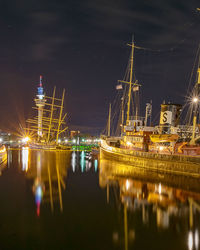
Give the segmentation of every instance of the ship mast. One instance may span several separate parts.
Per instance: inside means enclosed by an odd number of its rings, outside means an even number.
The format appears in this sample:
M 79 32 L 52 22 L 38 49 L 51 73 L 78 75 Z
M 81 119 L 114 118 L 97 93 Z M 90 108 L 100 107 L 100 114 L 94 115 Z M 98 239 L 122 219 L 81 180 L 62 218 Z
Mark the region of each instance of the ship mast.
M 124 97 L 122 97 L 121 100 L 121 107 L 122 111 L 121 118 L 121 136 L 123 134 L 123 130 L 124 120 Z
M 65 90 L 64 88 L 61 102 L 60 111 L 58 123 L 57 133 L 56 138 L 56 143 L 58 143 L 58 141 L 60 133 L 60 129 L 62 122 L 62 116 L 64 105 L 64 98 L 65 94 Z
M 110 134 L 111 126 L 111 102 L 109 105 L 109 112 L 108 125 L 108 136 L 110 136 L 111 132 Z
M 50 116 L 49 127 L 47 141 L 49 143 L 51 132 L 52 121 L 54 108 L 55 96 L 56 87 L 54 87 L 53 95 L 52 99 L 52 103 Z
M 132 43 L 130 44 L 126 44 L 131 47 L 131 51 L 130 62 L 130 70 L 129 81 L 119 80 L 118 81 L 118 82 L 125 83 L 129 85 L 128 92 L 127 110 L 126 125 L 128 125 L 128 123 L 129 119 L 130 121 L 130 115 L 131 99 L 131 95 L 133 87 L 134 86 L 139 86 L 137 87 L 142 86 L 136 82 L 138 81 L 134 82 L 133 81 L 133 72 L 134 54 L 134 50 L 135 48 L 140 49 L 144 49 L 141 47 L 135 46 L 134 40 L 132 38 Z M 122 108 L 124 108 L 123 106 Z
M 133 66 L 134 50 L 134 42 L 133 39 L 131 44 L 128 44 L 129 47 L 130 45 L 132 49 L 131 50 L 130 66 L 130 72 L 129 87 L 128 96 L 127 111 L 127 118 L 126 123 L 128 123 L 130 116 L 130 110 L 131 94 L 132 86 L 134 83 L 132 82 L 133 72 Z
M 192 100 L 192 101 L 194 104 L 194 113 L 193 122 L 192 137 L 190 143 L 190 145 L 194 145 L 195 143 L 195 134 L 196 130 L 197 118 L 197 111 L 199 103 L 200 99 L 199 101 L 200 84 L 200 65 L 198 65 L 198 69 L 197 71 L 198 75 L 197 82 L 195 88 L 195 95 Z

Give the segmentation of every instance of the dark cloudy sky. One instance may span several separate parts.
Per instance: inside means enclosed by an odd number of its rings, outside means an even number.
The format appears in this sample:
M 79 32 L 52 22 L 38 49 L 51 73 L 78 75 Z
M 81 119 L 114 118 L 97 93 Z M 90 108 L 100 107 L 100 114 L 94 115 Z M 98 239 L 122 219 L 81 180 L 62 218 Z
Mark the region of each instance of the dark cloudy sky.
M 29 0 L 0 0 L 0 89 L 0 127 L 14 130 L 31 115 L 34 97 L 36 93 L 36 89 L 40 74 L 44 75 L 44 86 L 47 94 L 52 95 L 53 85 L 57 86 L 59 95 L 64 87 L 67 93 L 65 106 L 69 116 L 69 125 L 78 127 L 83 130 L 100 131 L 104 127 L 107 117 L 108 104 L 115 94 L 115 87 L 117 80 L 123 78 L 130 50 L 126 45 L 131 39 L 133 33 L 136 44 L 143 47 L 150 48 L 155 51 L 135 51 L 135 73 L 138 79 L 142 84 L 142 99 L 143 107 L 151 98 L 153 102 L 154 116 L 159 112 L 159 105 L 164 100 L 183 103 L 197 48 L 200 41 L 200 13 L 195 9 L 200 6 L 200 1 L 172 0 Z

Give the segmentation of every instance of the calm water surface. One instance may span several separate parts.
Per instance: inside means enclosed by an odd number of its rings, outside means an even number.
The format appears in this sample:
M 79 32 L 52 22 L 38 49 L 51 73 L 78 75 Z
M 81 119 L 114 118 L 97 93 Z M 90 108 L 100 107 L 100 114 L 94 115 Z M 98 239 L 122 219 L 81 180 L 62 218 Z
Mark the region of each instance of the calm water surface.
M 73 152 L 57 151 L 48 152 L 32 150 L 24 148 L 20 150 L 9 150 L 7 165 L 1 166 L 0 187 L 0 198 L 1 202 L 0 211 L 1 222 L 0 227 L 0 249 L 106 249 L 184 249 L 195 250 L 199 249 L 200 215 L 200 190 L 199 179 L 193 179 L 185 177 L 177 177 L 146 172 L 133 167 L 120 164 L 109 159 L 103 159 L 97 156 L 93 156 L 87 152 Z

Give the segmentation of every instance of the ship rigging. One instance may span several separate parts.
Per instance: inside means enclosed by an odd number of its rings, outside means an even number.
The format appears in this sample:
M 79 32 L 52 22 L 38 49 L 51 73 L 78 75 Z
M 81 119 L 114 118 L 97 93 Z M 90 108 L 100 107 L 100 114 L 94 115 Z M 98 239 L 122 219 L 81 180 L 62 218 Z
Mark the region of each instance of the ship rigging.
M 135 70 L 134 65 L 135 49 L 143 50 L 144 48 L 135 45 L 133 38 L 132 42 L 127 44 L 131 49 L 129 61 L 125 75 L 123 80 L 118 80 L 118 84 L 116 87 L 117 91 L 117 95 L 112 105 L 112 116 L 110 115 L 111 111 L 109 106 L 109 116 L 108 120 L 107 127 L 104 132 L 105 133 L 110 136 L 124 136 L 127 130 L 131 129 L 132 130 L 136 129 L 136 131 L 138 127 L 147 127 L 149 121 L 151 124 L 152 106 L 152 101 L 146 104 L 146 108 L 145 117 L 140 117 L 140 89 L 141 85 L 136 78 Z M 120 105 L 120 110 L 119 108 Z
M 64 105 L 65 89 L 64 89 L 62 94 L 62 98 L 57 98 L 56 95 L 56 87 L 54 87 L 53 93 L 52 97 L 44 94 L 42 83 L 42 76 L 40 76 L 40 84 L 39 84 L 37 97 L 34 99 L 36 106 L 37 107 L 33 107 L 33 109 L 38 111 L 38 115 L 34 117 L 27 120 L 27 122 L 29 125 L 27 129 L 26 129 L 28 133 L 32 132 L 35 136 L 35 142 L 39 143 L 50 144 L 54 143 L 58 144 L 59 142 L 59 136 L 69 128 L 66 125 L 65 118 L 66 120 L 67 113 L 64 113 Z

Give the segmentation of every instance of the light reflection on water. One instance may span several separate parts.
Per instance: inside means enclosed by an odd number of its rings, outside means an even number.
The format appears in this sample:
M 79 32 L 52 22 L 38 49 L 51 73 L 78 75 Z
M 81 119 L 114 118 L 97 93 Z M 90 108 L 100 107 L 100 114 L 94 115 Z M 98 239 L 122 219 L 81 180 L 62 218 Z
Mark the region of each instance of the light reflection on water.
M 24 171 L 28 171 L 28 167 L 29 155 L 29 148 L 27 147 L 23 147 L 22 150 L 22 170 Z
M 63 205 L 62 192 L 66 189 L 67 173 L 70 168 L 70 160 L 71 162 L 71 168 L 73 173 L 81 171 L 82 173 L 90 171 L 94 165 L 94 172 L 97 172 L 98 159 L 92 159 L 91 152 L 80 151 L 65 152 L 67 151 L 53 151 L 31 150 L 27 147 L 22 147 L 22 150 L 17 150 L 18 168 L 25 172 L 25 177 L 33 181 L 32 188 L 33 194 L 35 197 L 36 212 L 37 216 L 40 216 L 40 209 L 42 204 L 46 203 L 50 204 L 51 210 L 53 212 L 55 207 L 54 203 L 58 203 L 60 208 L 61 213 L 63 210 Z M 9 167 L 12 163 L 13 157 L 12 150 L 9 150 L 8 157 Z
M 99 160 L 95 159 L 93 161 L 92 157 L 91 152 L 83 151 L 73 151 L 71 157 L 71 167 L 73 172 L 79 171 L 79 167 L 82 173 L 87 172 L 94 166 L 95 172 L 97 171 L 98 161 Z
M 188 250 L 192 250 L 193 249 L 198 250 L 199 248 L 199 234 L 198 230 L 195 230 L 195 232 L 189 231 L 188 236 Z
M 185 241 L 184 250 L 186 246 L 190 250 L 194 249 L 199 250 L 200 211 L 200 182 L 198 178 L 193 179 L 182 176 L 178 176 L 162 175 L 155 172 L 151 172 L 139 169 L 137 167 L 125 165 L 121 163 L 108 159 L 100 158 L 99 181 L 101 187 L 106 189 L 107 201 L 109 203 L 113 201 L 121 211 L 123 213 L 124 227 L 123 233 L 120 235 L 124 240 L 124 249 L 132 248 L 135 243 L 132 242 L 140 238 L 139 232 L 137 232 L 136 221 L 140 220 L 140 223 L 144 226 L 152 227 L 152 224 L 156 225 L 158 232 L 166 232 L 175 228 L 181 239 L 177 238 L 177 242 L 181 240 Z M 115 230 L 113 233 L 113 241 L 115 244 L 121 244 L 119 234 Z M 134 218 L 137 212 L 138 215 L 134 222 L 133 216 Z M 130 234 L 135 236 L 130 239 Z
M 32 210 L 38 219 L 43 218 L 50 212 L 52 217 L 48 216 L 47 228 L 51 226 L 53 218 L 57 222 L 53 225 L 62 236 L 67 229 L 68 238 L 74 238 L 73 245 L 68 248 L 63 244 L 60 249 L 172 249 L 175 244 L 177 249 L 199 250 L 200 216 L 200 189 L 199 180 L 185 177 L 165 175 L 159 174 L 155 172 L 150 173 L 147 171 L 121 164 L 110 159 L 102 159 L 98 160 L 98 156 L 92 156 L 90 152 L 78 151 L 67 152 L 63 151 L 54 151 L 50 152 L 31 150 L 27 148 L 23 148 L 22 150 L 8 151 L 8 160 L 9 172 L 13 169 L 18 169 L 19 174 L 27 181 L 25 186 L 27 190 L 32 190 L 29 196 L 35 205 L 30 206 L 29 217 Z M 84 238 L 88 243 L 80 243 L 80 247 L 74 247 L 83 233 L 85 231 Z M 93 234 L 94 243 L 90 243 L 91 239 L 90 234 Z M 3 170 L 3 174 L 0 180 L 0 184 L 3 179 L 5 170 Z M 98 241 L 99 246 L 92 247 Z M 4 188 L 8 184 L 6 179 Z M 59 216 L 62 218 L 58 224 Z M 21 200 L 22 204 L 27 202 Z M 99 236 L 102 240 L 99 243 Z M 75 224 L 76 228 L 72 230 Z M 27 246 L 23 249 L 28 249 Z

